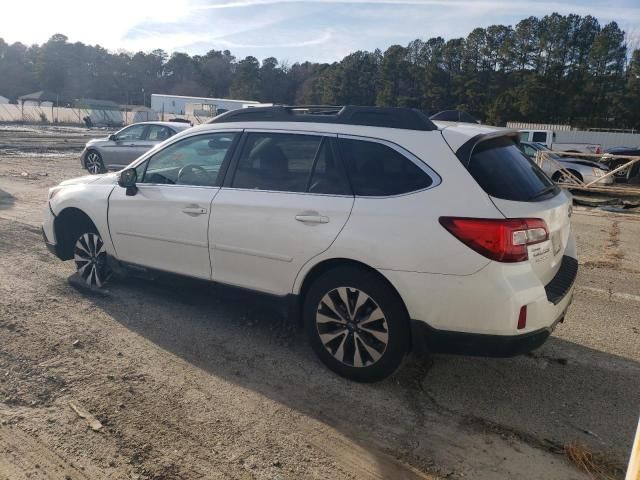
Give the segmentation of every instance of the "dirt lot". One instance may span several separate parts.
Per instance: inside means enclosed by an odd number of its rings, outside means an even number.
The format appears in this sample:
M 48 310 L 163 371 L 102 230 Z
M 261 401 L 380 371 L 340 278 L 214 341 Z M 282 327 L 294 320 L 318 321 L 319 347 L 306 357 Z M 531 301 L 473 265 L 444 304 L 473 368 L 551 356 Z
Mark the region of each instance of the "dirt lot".
M 79 292 L 66 283 L 74 269 L 47 253 L 38 230 L 47 188 L 63 179 L 82 174 L 76 157 L 86 132 L 42 131 L 22 132 L 20 140 L 8 128 L 0 129 L 0 300 L 0 479 L 121 479 L 278 478 L 377 479 L 460 478 L 487 479 L 588 479 L 563 454 L 564 445 L 577 441 L 619 463 L 626 463 L 640 409 L 640 216 L 597 213 L 576 207 L 573 222 L 577 234 L 581 267 L 574 304 L 550 341 L 532 355 L 504 360 L 460 357 L 410 358 L 398 375 L 377 385 L 353 384 L 330 373 L 315 359 L 300 329 L 288 323 L 278 305 L 272 301 L 189 280 L 171 281 L 132 278 L 111 284 L 103 297 Z M 82 419 L 70 405 L 93 416 L 103 425 L 97 432 L 89 428 L 91 417 Z

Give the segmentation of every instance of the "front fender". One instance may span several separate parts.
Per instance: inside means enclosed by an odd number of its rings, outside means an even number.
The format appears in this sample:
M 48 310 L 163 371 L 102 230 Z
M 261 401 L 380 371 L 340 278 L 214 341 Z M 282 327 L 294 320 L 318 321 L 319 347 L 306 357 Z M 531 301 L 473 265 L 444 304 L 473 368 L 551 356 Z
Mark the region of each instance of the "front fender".
M 49 202 L 52 213 L 57 217 L 67 208 L 72 208 L 77 209 L 85 213 L 92 221 L 98 230 L 105 244 L 105 248 L 110 255 L 114 255 L 115 251 L 110 237 L 108 223 L 108 200 L 111 193 L 115 186 L 112 184 L 94 184 L 83 184 L 71 185 L 61 188 Z

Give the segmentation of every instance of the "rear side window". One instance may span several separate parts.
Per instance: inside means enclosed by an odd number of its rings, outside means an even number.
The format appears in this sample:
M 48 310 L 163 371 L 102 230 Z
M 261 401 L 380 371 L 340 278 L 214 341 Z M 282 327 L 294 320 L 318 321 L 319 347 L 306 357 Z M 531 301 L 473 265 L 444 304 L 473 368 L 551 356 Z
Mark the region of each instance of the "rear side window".
M 264 133 L 248 133 L 231 187 L 237 188 L 292 192 L 306 192 L 318 194 L 350 195 L 349 186 L 342 166 L 335 157 L 331 143 L 328 137 L 298 134 Z
M 535 142 L 546 143 L 547 137 L 547 133 L 545 132 L 534 132 L 532 136 L 532 141 Z
M 433 182 L 430 176 L 402 154 L 386 145 L 377 142 L 348 139 L 339 139 L 340 154 L 346 166 L 350 182 L 355 194 L 359 196 L 389 196 L 402 194 L 419 190 L 429 187 Z
M 540 200 L 554 195 L 560 191 L 538 166 L 521 152 L 512 140 L 506 137 L 502 137 L 480 143 L 473 151 L 467 169 L 476 181 L 487 194 L 497 198 L 515 201 L 525 201 Z
M 322 137 L 305 135 L 264 133 L 249 133 L 242 152 L 232 186 L 238 188 L 277 191 L 302 192 L 306 191 L 316 155 L 321 145 Z

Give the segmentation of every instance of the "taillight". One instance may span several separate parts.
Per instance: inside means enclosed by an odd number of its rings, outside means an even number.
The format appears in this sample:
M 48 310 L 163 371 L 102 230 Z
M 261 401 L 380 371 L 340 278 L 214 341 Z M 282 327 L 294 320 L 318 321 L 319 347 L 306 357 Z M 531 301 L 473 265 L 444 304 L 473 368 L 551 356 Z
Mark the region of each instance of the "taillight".
M 599 145 L 598 147 L 596 147 L 595 155 L 596 154 L 601 154 L 602 152 L 601 148 L 600 147 Z
M 519 262 L 528 260 L 528 246 L 545 241 L 549 238 L 547 224 L 541 219 L 487 219 L 471 218 L 439 217 L 440 224 L 459 240 L 477 252 L 486 257 L 499 262 Z

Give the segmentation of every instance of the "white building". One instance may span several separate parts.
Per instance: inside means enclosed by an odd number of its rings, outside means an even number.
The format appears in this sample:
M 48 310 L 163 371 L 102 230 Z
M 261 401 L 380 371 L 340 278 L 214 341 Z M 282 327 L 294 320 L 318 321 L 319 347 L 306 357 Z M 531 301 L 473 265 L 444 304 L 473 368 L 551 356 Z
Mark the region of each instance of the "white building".
M 255 104 L 260 103 L 255 101 L 222 99 L 217 98 L 195 97 L 158 94 L 151 94 L 151 109 L 161 115 L 163 114 L 185 115 L 196 110 L 202 110 L 204 105 L 208 105 L 215 109 L 219 113 L 231 110 L 239 109 L 246 105 Z M 193 108 L 194 104 L 199 107 Z M 192 107 L 187 108 L 188 104 Z

